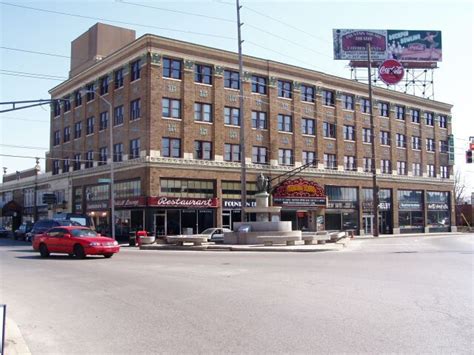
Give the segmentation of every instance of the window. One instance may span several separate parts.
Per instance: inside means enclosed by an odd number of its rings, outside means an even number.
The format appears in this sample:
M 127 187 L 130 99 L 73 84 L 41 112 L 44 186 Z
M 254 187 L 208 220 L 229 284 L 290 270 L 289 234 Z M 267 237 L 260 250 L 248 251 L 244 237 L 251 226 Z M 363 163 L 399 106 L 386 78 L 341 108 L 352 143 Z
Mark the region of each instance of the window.
M 322 90 L 322 95 L 323 105 L 330 106 L 334 106 L 335 104 L 335 94 L 333 91 L 327 90 Z
M 444 115 L 439 115 L 439 127 L 442 128 L 447 128 L 447 117 Z
M 75 103 L 75 107 L 77 107 L 81 105 L 82 105 L 82 96 L 80 91 L 78 89 L 76 92 L 75 90 L 74 97 Z
M 354 110 L 354 96 L 352 95 L 346 94 L 342 94 L 341 99 L 342 97 L 343 108 L 347 110 Z
M 397 161 L 397 174 L 400 175 L 406 175 L 407 173 L 406 166 L 406 162 L 404 161 Z
M 60 115 L 61 111 L 61 106 L 60 101 L 54 101 L 53 105 L 53 109 L 54 117 L 56 117 Z
M 365 98 L 361 98 L 360 100 L 360 104 L 361 112 L 369 114 L 370 112 L 370 103 L 369 99 Z
M 315 135 L 315 120 L 313 119 L 306 118 L 302 118 L 301 123 L 302 134 Z
M 68 126 L 64 128 L 64 135 L 63 139 L 65 143 L 66 142 L 70 141 L 70 127 Z
M 380 131 L 380 143 L 381 145 L 385 145 L 390 146 L 390 133 L 387 131 Z
M 53 160 L 53 165 L 52 174 L 54 175 L 59 174 L 59 168 L 60 164 L 59 160 Z
M 123 124 L 124 116 L 124 109 L 123 105 L 121 105 L 114 108 L 114 126 L 115 126 Z
M 443 178 L 449 178 L 449 173 L 448 166 L 440 166 L 440 177 Z
M 428 163 L 427 168 L 428 177 L 433 177 L 437 176 L 435 174 L 435 166 L 433 164 L 429 164 Z
M 227 88 L 236 89 L 240 89 L 240 79 L 239 72 L 229 70 L 225 70 L 224 73 L 224 87 Z
M 163 138 L 162 143 L 162 156 L 167 157 L 180 158 L 181 156 L 181 140 L 176 138 Z
M 132 121 L 137 119 L 140 118 L 141 101 L 140 98 L 139 98 L 132 101 L 131 100 L 130 107 L 130 120 Z
M 267 129 L 267 123 L 266 112 L 256 111 L 252 111 L 252 128 L 261 129 Z
M 240 162 L 241 159 L 240 154 L 240 145 L 236 144 L 225 144 L 224 147 L 224 160 L 227 161 L 231 161 Z
M 343 132 L 344 140 L 356 141 L 355 140 L 355 127 L 350 125 L 344 125 L 343 128 Z
M 108 93 L 109 80 L 109 76 L 107 75 L 100 79 L 100 95 L 104 95 Z
M 69 172 L 70 168 L 70 162 L 68 157 L 65 157 L 63 160 L 63 173 L 65 173 Z
M 396 105 L 395 110 L 396 108 L 396 119 L 403 120 L 405 120 L 405 108 L 402 106 Z
M 288 115 L 278 114 L 278 130 L 284 132 L 291 132 L 293 131 L 292 126 L 292 116 Z
M 114 88 L 117 89 L 121 88 L 124 84 L 123 73 L 123 68 L 119 69 L 114 72 Z
M 356 169 L 356 161 L 354 156 L 344 156 L 344 169 L 348 171 L 355 171 Z
M 378 105 L 379 111 L 379 115 L 383 117 L 389 117 L 389 104 L 385 102 L 379 102 Z
M 75 154 L 74 156 L 73 171 L 80 170 L 81 166 L 81 154 L 79 153 L 80 154 Z
M 214 181 L 198 180 L 170 179 L 160 179 L 160 194 L 167 196 L 176 197 L 199 198 L 210 198 L 214 197 L 215 191 Z
M 87 102 L 91 101 L 95 99 L 95 84 L 93 83 L 86 85 L 86 100 Z
M 430 126 L 434 126 L 434 114 L 431 112 L 424 112 L 424 116 L 426 125 Z
M 293 163 L 293 153 L 291 149 L 279 149 L 279 165 L 292 165 Z
M 267 79 L 264 77 L 253 75 L 252 78 L 252 92 L 255 93 L 264 94 L 264 96 L 267 92 Z
M 396 133 L 396 142 L 397 147 L 402 148 L 406 148 L 406 136 L 403 134 Z
M 312 151 L 303 151 L 302 154 L 302 163 L 305 164 L 311 163 L 315 161 L 315 153 Z
M 163 58 L 163 77 L 171 78 L 176 79 L 181 79 L 181 73 L 182 61 L 168 58 Z
M 94 132 L 94 116 L 87 118 L 86 125 L 86 133 L 87 135 L 95 133 Z
M 240 124 L 240 109 L 238 108 L 225 107 L 224 110 L 224 123 L 228 125 L 232 125 L 239 126 Z
M 200 83 L 205 84 L 212 85 L 212 73 L 213 71 L 211 66 L 199 64 L 195 64 L 194 67 L 195 71 L 194 72 L 194 81 Z
M 382 159 L 384 160 L 381 160 L 381 172 L 387 174 L 392 174 L 391 161 L 386 159 Z
M 131 76 L 130 81 L 134 81 L 140 78 L 140 74 L 141 60 L 139 59 L 130 64 L 130 66 Z
M 252 163 L 257 164 L 267 164 L 268 162 L 267 151 L 267 147 L 253 146 L 252 149 Z
M 122 143 L 118 143 L 113 145 L 113 161 L 116 162 L 121 162 L 123 159 L 123 145 Z
M 323 136 L 327 138 L 336 138 L 336 128 L 335 124 L 326 122 L 323 122 Z
M 369 128 L 363 128 L 363 132 L 362 130 L 363 136 L 363 142 L 366 143 L 372 143 L 372 130 Z
M 310 102 L 314 102 L 315 90 L 313 86 L 310 86 L 302 84 L 301 87 L 301 100 L 303 101 Z
M 372 159 L 370 158 L 364 157 L 363 160 L 363 168 L 364 172 L 372 172 Z
M 108 122 L 108 111 L 105 111 L 100 113 L 99 130 L 100 131 L 104 130 L 107 128 Z
M 86 154 L 86 158 L 85 167 L 86 169 L 89 168 L 93 167 L 93 151 L 88 151 Z
M 324 154 L 324 166 L 326 169 L 330 169 L 333 170 L 337 169 L 336 162 L 336 155 L 334 154 Z
M 292 98 L 292 83 L 288 81 L 278 80 L 278 97 L 287 98 Z
M 213 121 L 212 116 L 212 106 L 211 104 L 199 103 L 195 103 L 194 106 L 194 117 L 195 121 L 211 122 Z
M 195 141 L 194 148 L 195 148 L 194 153 L 194 159 L 209 160 L 211 160 L 212 154 L 212 142 L 204 141 Z
M 168 117 L 180 119 L 181 117 L 181 101 L 177 99 L 162 98 L 162 117 Z
M 448 151 L 448 141 L 442 140 L 440 141 L 439 142 L 439 151 L 442 153 L 447 153 Z
M 81 137 L 82 129 L 82 122 L 77 122 L 75 123 L 74 138 L 76 139 Z
M 434 139 L 430 138 L 427 138 L 426 141 L 426 150 L 430 152 L 434 152 L 435 150 L 435 146 Z
M 134 139 L 130 140 L 129 159 L 135 159 L 140 157 L 140 139 L 138 138 L 136 139 Z
M 69 112 L 71 109 L 71 104 L 70 97 L 68 96 L 63 99 L 64 108 L 64 112 Z
M 420 176 L 422 175 L 421 168 L 421 164 L 419 163 L 413 163 L 412 166 L 412 170 L 413 176 Z
M 60 131 L 58 130 L 54 132 L 53 145 L 56 146 L 60 144 Z
M 108 151 L 107 147 L 101 147 L 99 150 L 99 160 L 98 165 L 105 165 L 107 162 L 108 155 Z
M 410 110 L 411 112 L 412 122 L 415 123 L 419 124 L 420 122 L 420 111 L 416 109 L 412 109 Z
M 412 149 L 417 150 L 421 150 L 421 137 L 417 136 L 412 136 Z

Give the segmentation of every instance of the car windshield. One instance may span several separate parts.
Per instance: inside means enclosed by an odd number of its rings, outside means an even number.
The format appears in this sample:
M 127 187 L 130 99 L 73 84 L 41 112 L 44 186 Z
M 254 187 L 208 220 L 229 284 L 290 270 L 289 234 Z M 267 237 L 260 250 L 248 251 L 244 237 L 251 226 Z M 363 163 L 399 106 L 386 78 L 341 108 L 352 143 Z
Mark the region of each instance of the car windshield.
M 60 224 L 58 225 L 65 226 L 81 226 L 81 224 L 75 221 L 67 220 L 58 220 L 60 221 L 56 221 Z
M 88 229 L 72 229 L 71 231 L 71 235 L 75 237 L 95 237 L 99 235 L 94 231 L 89 229 Z
M 213 228 L 209 228 L 200 233 L 203 234 L 213 234 L 211 233 L 215 230 Z

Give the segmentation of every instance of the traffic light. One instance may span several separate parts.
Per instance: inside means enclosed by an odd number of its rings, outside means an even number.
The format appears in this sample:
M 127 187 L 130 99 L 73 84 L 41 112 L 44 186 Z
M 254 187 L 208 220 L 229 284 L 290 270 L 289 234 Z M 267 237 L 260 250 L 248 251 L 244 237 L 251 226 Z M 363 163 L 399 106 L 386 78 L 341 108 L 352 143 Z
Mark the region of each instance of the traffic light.
M 466 163 L 471 164 L 469 163 L 473 163 L 473 151 L 471 150 L 467 150 L 466 153 Z

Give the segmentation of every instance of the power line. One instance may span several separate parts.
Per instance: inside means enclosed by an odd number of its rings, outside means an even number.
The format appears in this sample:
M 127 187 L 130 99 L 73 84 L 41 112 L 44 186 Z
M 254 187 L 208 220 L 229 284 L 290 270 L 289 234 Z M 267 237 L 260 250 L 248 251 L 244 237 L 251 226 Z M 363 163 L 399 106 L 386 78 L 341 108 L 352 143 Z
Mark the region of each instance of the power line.
M 24 52 L 28 53 L 37 54 L 55 57 L 65 58 L 69 59 L 72 57 L 62 55 L 35 51 L 22 49 L 9 47 L 0 46 L 1 49 L 4 49 L 14 51 Z

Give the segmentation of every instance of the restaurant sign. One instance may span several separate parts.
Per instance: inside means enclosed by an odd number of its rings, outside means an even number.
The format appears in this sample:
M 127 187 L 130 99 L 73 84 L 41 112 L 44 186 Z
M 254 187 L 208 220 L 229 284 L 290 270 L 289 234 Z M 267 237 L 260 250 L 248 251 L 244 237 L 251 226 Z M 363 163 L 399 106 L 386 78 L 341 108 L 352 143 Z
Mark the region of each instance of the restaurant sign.
M 142 196 L 138 197 L 132 197 L 124 199 L 119 199 L 115 201 L 115 207 L 142 207 L 146 206 L 146 197 Z
M 195 198 L 188 198 L 170 197 L 159 196 L 155 197 L 148 197 L 148 206 L 163 207 L 169 207 L 192 208 L 218 208 L 218 199 L 216 198 L 203 199 Z
M 326 207 L 327 203 L 327 198 L 324 189 L 317 183 L 300 178 L 285 181 L 274 190 L 273 195 L 273 204 L 278 206 L 303 207 Z

